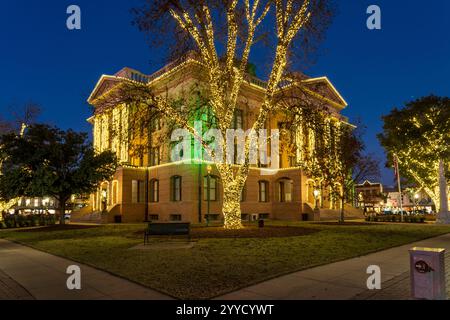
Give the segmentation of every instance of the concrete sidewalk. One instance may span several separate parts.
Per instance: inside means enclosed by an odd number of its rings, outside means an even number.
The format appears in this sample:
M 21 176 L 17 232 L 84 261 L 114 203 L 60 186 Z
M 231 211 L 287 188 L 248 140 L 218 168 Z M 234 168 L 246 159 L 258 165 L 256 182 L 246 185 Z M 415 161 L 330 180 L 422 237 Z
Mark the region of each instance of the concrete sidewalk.
M 171 298 L 163 294 L 91 267 L 8 241 L 0 239 L 0 299 L 29 299 L 70 300 L 74 299 L 81 300 L 114 299 L 165 300 Z M 67 279 L 66 268 L 71 265 L 78 265 L 81 269 L 81 290 L 68 290 L 66 284 Z
M 450 252 L 450 234 L 441 236 L 368 255 L 297 272 L 277 278 L 233 292 L 217 298 L 225 300 L 241 299 L 256 300 L 311 300 L 318 299 L 322 300 L 333 299 L 342 300 L 353 299 L 359 295 L 367 292 L 366 282 L 369 275 L 366 272 L 368 266 L 377 265 L 381 268 L 382 288 L 399 280 L 404 281 L 402 286 L 404 290 L 405 276 L 409 271 L 409 249 L 416 246 L 421 247 L 445 248 Z M 400 296 L 390 298 L 409 299 L 409 287 L 407 291 L 403 290 Z

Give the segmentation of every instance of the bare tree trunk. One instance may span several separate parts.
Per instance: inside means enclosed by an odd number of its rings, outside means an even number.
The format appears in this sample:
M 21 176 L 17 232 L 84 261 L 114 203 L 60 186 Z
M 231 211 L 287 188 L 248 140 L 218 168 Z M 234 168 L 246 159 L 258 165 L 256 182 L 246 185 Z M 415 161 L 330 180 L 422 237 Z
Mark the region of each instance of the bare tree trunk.
M 445 175 L 445 168 L 443 160 L 440 160 L 439 171 L 439 192 L 440 198 L 439 196 L 439 201 L 435 203 L 437 208 L 440 208 L 437 211 L 437 224 L 449 224 L 450 220 L 448 208 L 447 185 L 447 181 Z
M 60 222 L 60 225 L 64 225 L 65 223 L 65 208 L 66 200 L 60 200 L 59 203 Z
M 341 196 L 341 203 L 340 214 L 339 221 L 340 223 L 344 223 L 345 221 L 345 211 L 344 213 L 345 200 L 344 196 Z

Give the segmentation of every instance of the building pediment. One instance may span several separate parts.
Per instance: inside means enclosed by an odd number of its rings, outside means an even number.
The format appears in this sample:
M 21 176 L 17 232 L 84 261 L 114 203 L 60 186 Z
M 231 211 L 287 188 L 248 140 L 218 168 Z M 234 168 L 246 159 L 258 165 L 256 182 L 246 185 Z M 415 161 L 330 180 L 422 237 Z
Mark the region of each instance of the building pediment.
M 348 104 L 327 77 L 321 77 L 317 78 L 313 78 L 302 81 L 305 86 L 305 88 L 310 90 L 313 94 L 317 96 L 325 99 L 332 103 L 333 105 L 342 109 L 348 106 Z
M 94 89 L 90 95 L 88 99 L 88 103 L 92 104 L 93 100 L 94 101 L 108 91 L 113 87 L 118 84 L 121 80 L 119 77 L 113 76 L 102 75 L 102 76 L 97 83 Z

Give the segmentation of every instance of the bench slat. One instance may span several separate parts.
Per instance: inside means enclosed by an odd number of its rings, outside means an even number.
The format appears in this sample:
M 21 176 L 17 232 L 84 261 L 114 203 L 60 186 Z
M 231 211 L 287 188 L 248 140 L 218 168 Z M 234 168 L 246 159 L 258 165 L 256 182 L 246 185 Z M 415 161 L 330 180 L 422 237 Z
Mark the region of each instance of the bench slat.
M 151 235 L 188 235 L 190 232 L 190 223 L 149 223 L 146 232 L 146 234 Z

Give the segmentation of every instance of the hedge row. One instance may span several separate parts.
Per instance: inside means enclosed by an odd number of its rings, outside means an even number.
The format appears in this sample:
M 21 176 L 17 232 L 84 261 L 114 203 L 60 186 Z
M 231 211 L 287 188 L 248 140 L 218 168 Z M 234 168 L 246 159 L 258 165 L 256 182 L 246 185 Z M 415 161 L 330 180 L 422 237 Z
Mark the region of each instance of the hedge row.
M 26 215 L 28 216 L 20 215 L 7 215 L 4 220 L 5 221 L 0 221 L 0 229 L 5 228 L 11 228 L 30 227 L 37 226 L 56 225 L 56 219 L 55 215 L 45 214 L 37 214 L 35 215 Z
M 366 217 L 366 221 L 379 222 L 401 222 L 401 216 L 399 215 L 385 215 L 381 216 L 372 216 Z M 407 223 L 424 223 L 425 221 L 425 216 L 421 215 L 414 215 L 408 216 L 410 215 L 404 215 L 404 222 Z

